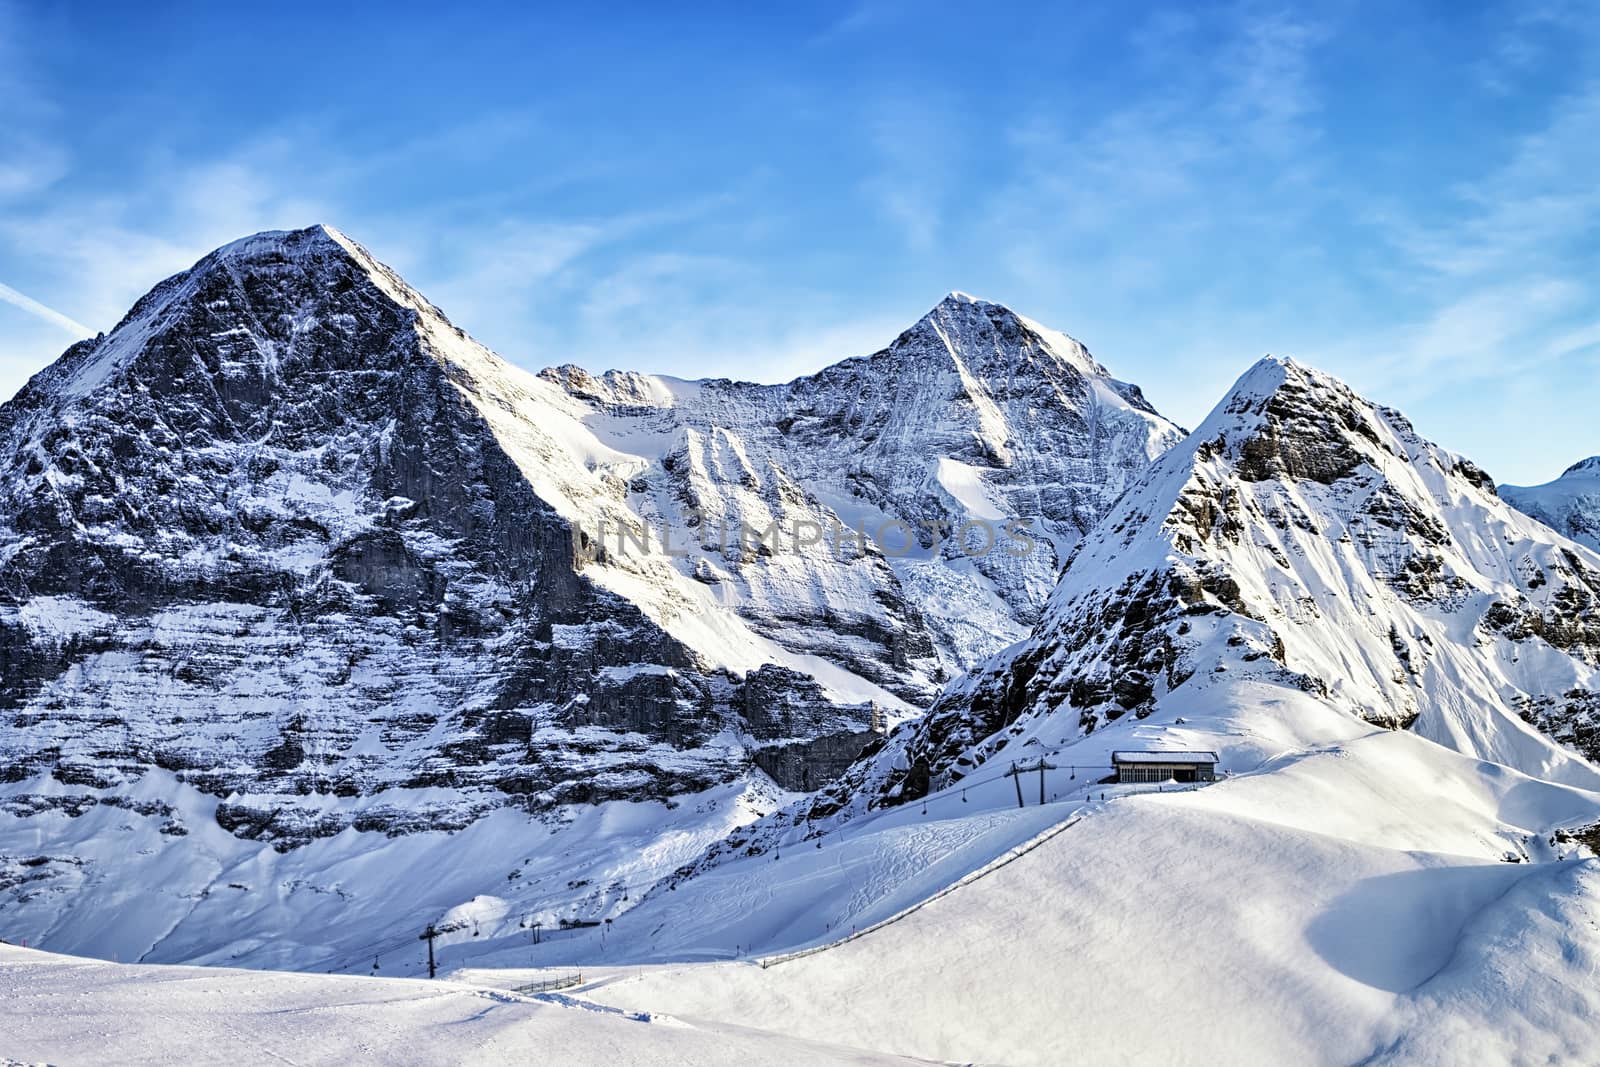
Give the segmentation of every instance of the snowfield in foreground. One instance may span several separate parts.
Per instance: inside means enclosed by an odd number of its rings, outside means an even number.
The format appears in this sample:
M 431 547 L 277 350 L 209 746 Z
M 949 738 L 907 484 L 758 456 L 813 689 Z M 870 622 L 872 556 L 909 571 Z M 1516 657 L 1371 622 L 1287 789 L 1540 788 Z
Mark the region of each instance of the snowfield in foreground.
M 1367 728 L 1308 699 L 1301 706 L 1247 708 L 1217 722 L 1215 738 L 1279 749 L 1261 768 L 1195 791 L 1068 797 L 1018 810 L 1008 780 L 934 793 L 927 804 L 883 811 L 813 840 L 728 863 L 652 895 L 612 928 L 487 953 L 437 981 L 101 964 L 6 948 L 0 959 L 0 1055 L 58 1062 L 262 1062 L 371 1062 L 752 1063 L 892 1062 L 874 1056 L 1005 1064 L 1105 1063 L 1136 1056 L 1174 1063 L 1563 1063 L 1590 1059 L 1600 1007 L 1600 863 L 1580 847 L 1530 832 L 1593 811 L 1597 794 L 1484 763 L 1409 734 Z M 568 971 L 567 960 L 584 960 L 585 985 L 539 1000 L 492 993 Z M 1174 740 L 1185 727 L 1146 722 L 1138 741 Z M 1299 722 L 1299 737 L 1273 735 L 1272 722 Z M 898 872 L 895 900 L 872 898 Z M 867 932 L 835 944 L 846 923 Z M 821 950 L 785 959 L 773 953 L 810 947 Z
M 1028 807 L 1030 815 L 1056 810 L 1058 831 L 1027 852 L 890 923 L 840 946 L 761 967 L 744 962 L 652 968 L 620 976 L 587 995 L 623 1009 L 658 1011 L 941 1060 L 1034 1064 L 1154 1057 L 1172 1063 L 1457 1063 L 1584 1062 L 1596 1044 L 1600 995 L 1590 978 L 1600 959 L 1600 864 L 1573 845 L 1529 832 L 1592 812 L 1597 795 L 1468 758 L 1408 734 L 1362 728 L 1309 699 L 1297 706 L 1245 709 L 1220 723 L 1216 739 L 1284 748 L 1261 769 L 1200 790 Z M 724 865 L 640 906 L 636 924 L 689 925 L 717 884 L 743 888 L 748 912 L 823 910 L 843 896 L 847 883 L 818 870 L 815 858 L 838 846 L 826 837 L 822 849 L 803 846 Z M 962 806 L 959 788 L 930 796 L 927 815 L 906 807 L 854 824 L 856 848 L 911 821 L 938 833 L 938 817 Z M 1014 803 L 1009 782 L 969 791 L 966 806 Z M 1182 728 L 1144 724 L 1141 740 L 1175 739 Z M 1271 732 L 1284 719 L 1302 724 L 1300 739 Z
M 669 1019 L 643 1018 L 560 997 L 528 997 L 456 983 L 182 967 L 118 965 L 0 945 L 0 1062 L 156 1064 L 416 1064 L 587 1063 L 621 1065 L 697 1065 L 886 1064 L 912 1062 L 731 1027 L 691 1026 Z

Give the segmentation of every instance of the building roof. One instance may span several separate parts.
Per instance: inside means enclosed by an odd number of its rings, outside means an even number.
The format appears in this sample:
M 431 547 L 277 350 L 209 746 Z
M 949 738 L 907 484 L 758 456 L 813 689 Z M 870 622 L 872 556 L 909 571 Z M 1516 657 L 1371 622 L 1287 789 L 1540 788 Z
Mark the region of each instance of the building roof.
M 1113 764 L 1124 763 L 1177 764 L 1216 764 L 1219 760 L 1218 754 L 1210 751 L 1114 751 L 1111 756 Z

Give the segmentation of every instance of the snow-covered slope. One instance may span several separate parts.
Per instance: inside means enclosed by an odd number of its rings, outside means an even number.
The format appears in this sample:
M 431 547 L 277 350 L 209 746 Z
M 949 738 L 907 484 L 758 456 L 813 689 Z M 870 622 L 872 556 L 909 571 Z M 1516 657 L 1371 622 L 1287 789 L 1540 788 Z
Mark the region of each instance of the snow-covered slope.
M 1580 461 L 1570 467 L 1555 481 L 1543 485 L 1527 487 L 1504 485 L 1499 487 L 1500 495 L 1518 509 L 1595 550 L 1600 552 L 1600 455 Z
M 554 970 L 580 960 L 596 982 L 584 995 L 603 1003 L 956 1062 L 1054 1063 L 1155 1059 L 1163 1062 L 1452 1063 L 1580 1062 L 1596 1039 L 1596 992 L 1586 976 L 1600 957 L 1600 863 L 1563 828 L 1586 825 L 1593 844 L 1600 794 L 1467 757 L 1412 733 L 1375 727 L 1306 694 L 1250 702 L 1248 690 L 1215 711 L 1212 729 L 1274 753 L 1257 768 L 1202 788 L 1098 783 L 1079 760 L 1100 761 L 1085 745 L 1185 743 L 1184 727 L 1147 721 L 1050 754 L 1042 785 L 1028 772 L 1020 808 L 1011 782 L 991 767 L 913 803 L 790 829 L 772 850 L 742 855 L 651 895 L 607 928 L 536 945 L 457 938 L 445 958 L 472 982 L 515 984 L 531 980 L 530 963 Z
M 250 1060 L 261 1047 L 285 1055 L 302 1038 L 345 1056 L 352 1032 L 389 1057 L 401 1040 L 426 1062 L 472 1062 L 481 1039 L 489 1056 L 515 1033 L 540 1033 L 563 1062 L 627 1062 L 626 1055 L 672 1057 L 668 1035 L 540 1009 L 488 993 L 582 970 L 584 982 L 556 1002 L 651 1014 L 655 1026 L 686 1021 L 707 1057 L 729 1036 L 752 1062 L 827 1062 L 846 1048 L 956 1062 L 1042 1064 L 1149 1059 L 1178 1063 L 1398 1064 L 1583 1062 L 1595 1039 L 1600 996 L 1589 977 L 1600 958 L 1600 863 L 1573 841 L 1552 840 L 1542 829 L 1593 816 L 1600 795 L 1486 765 L 1408 733 L 1371 727 L 1306 696 L 1303 706 L 1240 708 L 1235 723 L 1265 730 L 1284 709 L 1302 713 L 1328 742 L 1195 792 L 1086 784 L 1063 766 L 1046 773 L 1046 803 L 1016 807 L 1010 781 L 982 774 L 915 804 L 876 810 L 807 840 L 798 830 L 777 851 L 739 858 L 650 897 L 611 924 L 532 936 L 516 915 L 482 902 L 477 919 L 440 939 L 446 981 L 430 983 L 86 964 L 0 950 L 0 1026 L 12 1055 L 69 1061 L 111 1032 L 119 1062 L 202 1060 L 216 1048 Z M 423 974 L 424 947 L 408 932 L 372 949 L 384 976 Z
M 1466 460 L 1421 440 L 1401 414 L 1366 402 L 1340 382 L 1295 363 L 1269 359 L 1255 365 L 1189 440 L 1160 459 L 1077 548 L 1034 634 L 950 688 L 924 719 L 907 725 L 814 800 L 774 819 L 783 826 L 910 800 L 960 780 L 995 759 L 1028 761 L 1043 749 L 1103 777 L 1113 748 L 1141 748 L 1129 734 L 1150 727 L 1170 745 L 1218 751 L 1227 770 L 1251 771 L 1277 755 L 1330 741 L 1309 705 L 1333 710 L 1352 723 L 1408 730 L 1450 749 L 1539 778 L 1593 789 L 1600 777 L 1591 760 L 1600 750 L 1600 558 L 1498 500 L 1489 478 Z M 1241 720 L 1239 709 L 1265 706 L 1278 711 Z
M 1027 812 L 1059 811 L 1061 830 L 1010 861 L 886 925 L 830 948 L 760 967 L 742 963 L 695 964 L 624 970 L 588 996 L 627 1010 L 654 1010 L 952 1062 L 1063 1063 L 1523 1064 L 1588 1062 L 1599 1036 L 1600 998 L 1589 975 L 1600 962 L 1600 861 L 1536 849 L 1534 863 L 1501 863 L 1481 826 L 1535 825 L 1593 807 L 1598 797 L 1508 774 L 1495 780 L 1473 762 L 1415 737 L 1378 731 L 1326 751 L 1192 792 L 1026 808 Z M 711 876 L 720 885 L 756 881 L 770 910 L 804 914 L 808 904 L 828 914 L 851 884 L 841 871 L 826 891 L 795 869 L 840 848 L 840 833 L 867 850 L 880 819 L 903 818 L 928 837 L 964 807 L 958 790 L 930 797 L 927 817 L 911 806 L 874 814 L 824 837 L 821 852 L 798 842 L 780 856 L 744 859 Z M 675 924 L 684 906 L 674 899 L 641 908 L 637 922 Z M 972 795 L 967 805 L 1012 802 L 1004 781 L 998 797 Z M 691 879 L 668 898 L 697 892 Z M 1065 772 L 1053 772 L 1050 787 L 1066 786 Z
M 327 227 L 244 238 L 155 287 L 111 333 L 77 345 L 0 409 L 0 902 L 46 947 L 165 960 L 213 959 L 300 966 L 306 945 L 334 946 L 391 926 L 417 926 L 478 895 L 506 896 L 520 910 L 618 910 L 629 885 L 669 871 L 741 820 L 771 809 L 786 788 L 814 788 L 860 753 L 874 718 L 902 718 L 926 705 L 943 679 L 1024 630 L 1043 604 L 1061 552 L 1178 433 L 1070 340 L 995 305 L 953 295 L 883 352 L 780 387 L 515 368 L 480 346 L 357 244 Z M 481 832 L 460 839 L 449 889 L 420 904 L 391 896 L 393 873 L 491 816 L 529 838 L 510 853 Z M 959 529 L 968 519 L 998 531 L 994 552 L 969 556 L 958 543 L 897 557 L 895 522 Z M 573 844 L 598 811 L 629 826 L 626 846 Z M 230 926 L 214 913 L 232 882 L 271 889 Z M 307 892 L 334 893 L 342 908 L 290 930 Z M 828 534 L 835 519 L 867 537 L 795 547 L 796 527 Z M 70 916 L 125 902 L 136 919 L 108 929 Z M 536 854 L 566 876 L 516 882 L 506 872 Z M 1033 535 L 1003 532 L 1012 520 L 1032 520 Z
M 606 959 L 691 961 L 732 949 L 769 965 L 698 964 L 624 973 L 590 995 L 617 1006 L 660 1009 L 948 1060 L 1376 1063 L 1581 1062 L 1599 1039 L 1587 974 L 1600 956 L 1600 869 L 1585 846 L 1600 842 L 1600 771 L 1594 766 L 1593 695 L 1600 684 L 1600 558 L 1505 505 L 1477 467 L 1420 439 L 1403 418 L 1305 366 L 1270 359 L 1252 369 L 1194 436 L 1154 465 L 1080 545 L 1034 634 L 949 691 L 926 719 L 904 725 L 831 788 L 741 832 L 648 897 L 607 931 Z M 1113 749 L 1215 749 L 1225 778 L 1203 788 L 1107 784 Z M 596 945 L 561 944 L 535 959 L 600 959 Z
M 909 1062 L 901 1058 L 733 1027 L 688 1024 L 680 1020 L 608 1009 L 560 995 L 520 995 L 496 989 L 452 983 L 208 969 L 117 965 L 0 946 L 0 1056 L 5 1062 L 230 1065 L 246 1063 L 417 1065 L 535 1063 L 705 1067 L 709 1065 L 886 1064 Z
M 613 450 L 608 466 L 629 488 L 627 503 L 656 539 L 688 550 L 687 568 L 758 629 L 792 646 L 830 656 L 917 703 L 932 699 L 938 682 L 964 671 L 1019 637 L 1036 618 L 1070 549 L 1157 455 L 1181 440 L 1181 432 L 1153 411 L 1136 387 L 1112 379 L 1078 342 L 992 303 L 954 292 L 888 348 L 784 385 L 764 386 L 722 380 L 691 382 L 615 372 L 596 377 L 571 366 L 543 373 L 591 409 L 584 423 Z M 753 535 L 775 530 L 773 551 L 748 551 Z M 817 544 L 795 549 L 795 530 Z M 863 535 L 873 553 L 860 559 Z

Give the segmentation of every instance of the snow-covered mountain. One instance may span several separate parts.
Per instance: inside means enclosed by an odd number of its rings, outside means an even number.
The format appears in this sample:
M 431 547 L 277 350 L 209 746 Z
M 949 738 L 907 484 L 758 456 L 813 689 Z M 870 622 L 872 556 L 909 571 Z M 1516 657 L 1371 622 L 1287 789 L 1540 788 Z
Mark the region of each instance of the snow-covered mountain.
M 1499 486 L 1500 495 L 1518 509 L 1591 548 L 1600 551 L 1600 456 L 1594 456 L 1572 465 L 1556 480 L 1543 485 L 1527 487 L 1506 485 Z
M 610 936 L 622 959 L 682 962 L 591 993 L 612 1006 L 666 1011 L 949 1061 L 1059 1062 L 1064 1048 L 1083 1060 L 1387 1063 L 1582 1061 L 1596 1039 L 1586 975 L 1599 957 L 1600 775 L 1595 715 L 1600 684 L 1600 557 L 1505 504 L 1475 465 L 1421 439 L 1404 418 L 1308 367 L 1270 358 L 1251 369 L 1199 430 L 1157 462 L 1078 546 L 1032 634 L 949 688 L 926 718 L 904 724 L 830 787 L 737 833 L 650 893 Z M 1223 776 L 1206 786 L 1114 782 L 1113 750 L 1214 750 Z M 731 940 L 764 966 L 697 963 Z M 595 946 L 561 946 L 552 962 L 591 958 Z M 513 953 L 479 955 L 456 949 L 481 966 L 510 965 Z
M 900 718 L 925 705 L 946 678 L 1025 631 L 1042 606 L 1062 556 L 1178 431 L 1068 339 L 997 306 L 954 294 L 884 351 L 786 385 L 760 386 L 560 369 L 530 375 L 485 350 L 353 241 L 325 227 L 244 238 L 155 287 L 111 333 L 76 345 L 0 410 L 0 855 L 0 893 L 44 945 L 127 957 L 301 960 L 280 939 L 285 914 L 298 914 L 303 938 L 328 947 L 342 936 L 313 917 L 312 891 L 376 922 L 423 922 L 492 886 L 529 907 L 617 908 L 650 871 L 670 869 L 773 802 L 777 792 L 755 764 L 792 789 L 818 786 L 859 752 L 874 718 Z M 463 836 L 433 902 L 394 901 L 392 870 L 434 854 L 439 831 L 463 831 L 491 818 L 491 830 Z M 109 895 L 146 894 L 116 932 L 62 920 L 71 906 L 100 907 Z M 211 894 L 219 884 L 264 885 L 299 902 L 268 903 L 248 922 Z M 546 857 L 540 878 L 507 879 L 506 827 L 523 827 L 516 860 Z M 557 845 L 565 826 L 595 847 Z M 924 539 L 903 555 L 903 529 Z
M 165 975 L 12 951 L 0 964 L 20 993 L 0 1012 L 38 1054 L 98 1046 L 125 1003 L 140 1006 L 113 1046 L 159 1060 L 248 1034 L 254 1048 L 294 1050 L 294 1037 L 333 1029 L 318 1000 L 338 999 L 339 1020 L 437 1048 L 439 1022 L 483 1036 L 544 1024 L 551 1040 L 581 1047 L 587 1030 L 539 1005 L 635 1019 L 636 1031 L 591 1028 L 612 1055 L 669 1056 L 668 1022 L 700 1056 L 737 1034 L 746 1058 L 906 1055 L 944 1062 L 1174 1061 L 1338 1063 L 1583 1062 L 1595 1045 L 1593 972 L 1600 955 L 1600 784 L 1593 717 L 1600 680 L 1600 557 L 1506 505 L 1474 465 L 1420 439 L 1403 417 L 1300 365 L 1269 359 L 1252 368 L 1200 429 L 1153 464 L 1074 547 L 1062 578 L 1028 636 L 948 687 L 928 717 L 905 722 L 827 788 L 749 826 L 769 803 L 736 780 L 690 796 L 567 806 L 564 826 L 502 805 L 454 834 L 366 835 L 352 828 L 283 854 L 229 833 L 212 818 L 217 802 L 158 767 L 120 791 L 36 776 L 0 803 L 4 927 L 107 955 L 408 976 L 427 973 L 419 927 L 434 923 L 444 975 L 429 994 L 410 983 L 226 973 L 218 979 L 242 1014 L 218 1028 Z M 1106 782 L 1112 749 L 1215 749 L 1224 777 L 1202 787 Z M 624 413 L 594 387 L 561 388 L 621 442 L 693 426 L 696 414 L 653 402 Z M 497 994 L 575 967 L 585 973 L 566 993 Z M 692 451 L 644 472 L 640 500 L 666 491 Z M 84 1011 L 51 1012 L 55 994 L 86 998 Z M 178 1035 L 148 1022 L 169 1016 L 192 1020 Z M 169 823 L 189 830 L 186 848 L 161 839 Z M 758 588 L 728 571 L 709 587 Z M 580 552 L 584 574 L 608 561 Z
M 961 781 L 994 760 L 1032 762 L 1043 751 L 1097 779 L 1108 774 L 1111 748 L 1139 748 L 1139 738 L 1221 752 L 1223 768 L 1245 773 L 1286 750 L 1326 742 L 1328 723 L 1405 730 L 1455 751 L 1551 781 L 1592 789 L 1600 783 L 1600 636 L 1600 558 L 1505 504 L 1474 464 L 1420 439 L 1402 414 L 1370 403 L 1333 378 L 1293 362 L 1268 359 L 1253 367 L 1187 442 L 1160 458 L 1077 549 L 1033 634 L 948 689 L 923 720 L 900 727 L 885 745 L 812 801 L 774 819 L 788 825 L 910 800 Z
M 630 509 L 659 542 L 685 547 L 695 559 L 684 567 L 756 629 L 789 646 L 833 659 L 921 707 L 951 678 L 1025 634 L 1052 589 L 1066 553 L 1152 460 L 1181 439 L 1182 432 L 1154 412 L 1136 386 L 1113 380 L 1079 343 L 998 305 L 954 292 L 886 349 L 783 385 L 673 379 L 612 371 L 598 377 L 570 365 L 542 373 L 585 407 L 584 423 L 615 454 L 648 460 L 636 470 L 616 467 Z M 861 566 L 856 559 L 863 534 L 873 558 Z M 817 546 L 794 550 L 796 529 Z M 778 530 L 765 552 L 755 534 Z

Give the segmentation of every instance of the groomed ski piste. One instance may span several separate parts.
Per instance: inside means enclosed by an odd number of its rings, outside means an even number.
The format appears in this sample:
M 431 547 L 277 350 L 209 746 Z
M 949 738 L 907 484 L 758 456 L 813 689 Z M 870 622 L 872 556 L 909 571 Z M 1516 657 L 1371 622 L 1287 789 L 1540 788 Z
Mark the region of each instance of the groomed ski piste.
M 999 763 L 926 800 L 851 820 L 839 829 L 721 865 L 656 892 L 608 925 L 548 933 L 473 934 L 470 922 L 440 941 L 438 980 L 128 966 L 0 948 L 0 988 L 6 1021 L 0 1054 L 18 1060 L 152 1062 L 492 1062 L 535 1053 L 550 1062 L 869 1063 L 909 1057 L 940 1062 L 1059 1063 L 1154 1055 L 1168 1062 L 1581 1062 L 1592 1049 L 1600 994 L 1590 977 L 1600 962 L 1600 864 L 1581 846 L 1547 831 L 1592 814 L 1600 794 L 1475 760 L 1413 735 L 1371 728 L 1316 702 L 1262 687 L 1259 703 L 1212 709 L 1203 730 L 1163 714 L 1064 746 L 1023 737 L 1018 753 L 1048 753 L 1043 806 L 1035 774 L 1022 775 L 1023 807 Z M 1117 747 L 1211 748 L 1225 753 L 1223 780 L 1201 787 L 1102 786 L 1085 773 Z M 512 990 L 581 970 L 582 982 L 558 993 L 520 994 Z

